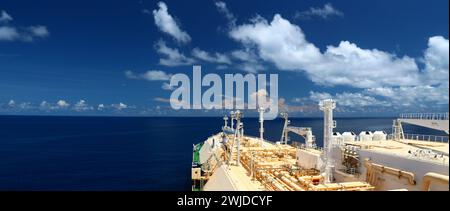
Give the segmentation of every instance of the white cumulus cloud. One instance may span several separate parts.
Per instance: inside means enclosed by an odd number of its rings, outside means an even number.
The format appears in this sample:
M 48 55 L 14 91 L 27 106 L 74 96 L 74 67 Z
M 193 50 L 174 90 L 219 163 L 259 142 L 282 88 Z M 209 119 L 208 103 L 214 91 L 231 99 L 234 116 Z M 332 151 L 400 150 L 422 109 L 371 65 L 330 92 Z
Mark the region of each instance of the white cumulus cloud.
M 328 45 L 323 52 L 312 43 L 307 40 L 305 35 L 299 26 L 291 23 L 280 15 L 276 14 L 271 22 L 261 17 L 253 18 L 250 23 L 237 26 L 230 30 L 229 34 L 231 38 L 243 44 L 247 52 L 254 52 L 259 59 L 274 64 L 279 70 L 303 72 L 316 84 L 324 86 L 335 86 L 339 85 L 355 88 L 356 92 L 346 92 L 333 95 L 326 93 L 312 93 L 310 99 L 334 98 L 340 101 L 343 106 L 378 106 L 385 107 L 389 105 L 401 108 L 408 106 L 412 107 L 416 104 L 422 107 L 434 105 L 448 105 L 449 81 L 449 46 L 448 39 L 441 36 L 430 37 L 428 41 L 428 47 L 424 52 L 424 57 L 417 59 L 412 58 L 406 55 L 401 56 L 374 48 L 370 49 L 364 49 L 349 41 L 342 41 L 336 46 Z M 236 58 L 250 59 L 241 50 L 231 54 Z M 424 63 L 424 68 L 420 69 L 418 63 Z
M 425 71 L 428 77 L 429 83 L 432 84 L 444 83 L 448 83 L 449 79 L 449 40 L 441 36 L 434 36 L 429 38 L 428 43 L 428 47 L 425 51 L 423 60 L 425 64 Z
M 49 36 L 49 31 L 48 31 L 46 26 L 39 25 L 37 26 L 32 26 L 28 27 L 28 29 L 31 33 L 33 36 L 43 38 Z
M 14 100 L 11 100 L 8 102 L 8 106 L 11 107 L 15 107 L 16 104 Z
M 39 106 L 39 109 L 44 110 L 52 110 L 53 108 L 53 107 L 50 103 L 46 101 L 42 101 Z
M 155 10 L 153 10 L 153 14 L 155 22 L 155 23 L 161 31 L 166 33 L 170 35 L 176 40 L 182 43 L 186 43 L 190 41 L 192 39 L 191 38 L 185 31 L 181 30 L 179 26 L 172 16 L 169 14 L 167 5 L 163 2 L 159 2 L 158 5 L 159 9 Z
M 333 99 L 337 102 L 338 106 L 350 107 L 354 107 L 356 108 L 360 107 L 379 106 L 391 106 L 391 104 L 385 101 L 378 99 L 377 99 L 372 96 L 365 95 L 361 93 L 354 93 L 348 92 L 338 93 L 334 95 L 324 92 L 315 92 L 311 91 L 310 94 L 310 99 L 316 102 L 318 102 L 325 99 Z
M 0 23 L 6 23 L 13 20 L 13 19 L 6 11 L 2 10 L 0 16 Z
M 274 62 L 279 69 L 301 69 L 305 68 L 307 64 L 316 63 L 321 59 L 321 55 L 319 49 L 312 44 L 306 41 L 303 33 L 299 27 L 282 18 L 281 15 L 277 14 L 271 23 L 260 17 L 254 20 L 253 23 L 240 25 L 230 31 L 230 36 L 234 39 L 246 45 L 255 47 L 260 58 L 264 60 Z
M 365 92 L 370 94 L 384 97 L 398 106 L 408 107 L 411 106 L 416 106 L 431 107 L 435 105 L 448 105 L 449 101 L 449 92 L 448 81 L 446 85 L 433 86 L 429 85 L 412 86 L 394 87 L 386 87 L 370 88 L 365 90 Z
M 169 85 L 171 84 L 164 82 L 162 86 L 160 87 L 164 90 L 168 90 L 169 91 L 174 90 L 174 87 L 172 86 Z
M 171 75 L 168 74 L 162 71 L 152 70 L 154 71 L 148 71 L 141 76 L 143 79 L 151 81 L 166 81 L 170 80 Z
M 197 58 L 201 60 L 213 63 L 226 64 L 230 64 L 232 63 L 230 59 L 227 55 L 219 53 L 210 54 L 210 53 L 205 51 L 198 48 L 194 48 L 192 51 L 192 55 Z
M 33 41 L 37 38 L 44 38 L 49 36 L 49 31 L 48 31 L 46 26 L 39 25 L 35 26 L 28 26 L 26 27 L 16 26 L 9 24 L 8 25 L 0 26 L 0 41 L 25 41 L 29 42 Z M 13 21 L 13 20 L 12 16 L 7 13 L 8 12 L 2 10 L 0 16 L 0 23 L 8 23 Z
M 21 37 L 19 33 L 16 28 L 8 26 L 1 26 L 0 29 L 0 41 L 13 41 L 19 39 Z
M 147 71 L 147 72 L 140 74 L 136 74 L 133 72 L 129 70 L 128 70 L 126 71 L 125 72 L 125 76 L 129 79 L 139 79 L 151 81 L 166 81 L 170 80 L 171 76 L 171 75 L 164 72 L 165 71 L 155 70 Z
M 225 2 L 221 1 L 217 1 L 216 3 L 215 1 L 215 5 L 218 11 L 222 14 L 223 14 L 226 19 L 227 19 L 229 27 L 231 28 L 235 26 L 236 24 L 237 19 L 236 18 L 229 10 Z
M 158 53 L 166 57 L 164 58 L 160 58 L 159 62 L 161 65 L 173 67 L 174 66 L 178 66 L 189 65 L 193 64 L 195 60 L 191 58 L 187 57 L 183 54 L 177 49 L 172 48 L 168 47 L 164 41 L 160 40 L 155 44 L 155 47 Z
M 117 104 L 112 104 L 111 107 L 115 108 L 115 109 L 120 111 L 121 110 L 128 108 L 128 105 L 125 104 L 121 102 Z
M 295 17 L 296 18 L 304 19 L 308 19 L 312 18 L 317 17 L 324 19 L 328 19 L 333 16 L 341 17 L 344 15 L 343 12 L 342 12 L 334 7 L 333 6 L 331 3 L 327 3 L 321 8 L 314 7 L 310 7 L 309 10 L 300 12 L 296 12 Z
M 97 110 L 101 111 L 105 109 L 105 105 L 104 104 L 100 104 L 97 106 Z
M 337 47 L 333 46 L 328 46 L 326 51 L 323 53 L 313 44 L 307 41 L 303 32 L 300 27 L 291 23 L 280 15 L 276 14 L 270 24 L 267 20 L 260 18 L 255 22 L 238 26 L 230 32 L 230 36 L 234 39 L 241 42 L 246 45 L 251 45 L 255 47 L 258 53 L 259 57 L 265 61 L 273 63 L 281 70 L 298 71 L 305 71 L 311 80 L 318 84 L 325 85 L 347 85 L 362 88 L 387 85 L 414 85 L 418 83 L 418 75 L 419 71 L 414 59 L 406 56 L 399 58 L 392 54 L 375 49 L 361 49 L 356 44 L 346 41 L 342 41 Z
M 68 108 L 70 106 L 69 102 L 68 104 L 65 100 L 59 100 L 57 103 L 57 105 L 61 108 Z
M 85 100 L 81 100 L 79 101 L 75 104 L 73 108 L 74 108 L 74 110 L 79 112 L 84 111 L 93 110 L 93 107 L 88 105 Z
M 35 107 L 29 102 L 24 102 L 20 103 L 18 107 L 22 110 L 27 110 L 32 109 Z

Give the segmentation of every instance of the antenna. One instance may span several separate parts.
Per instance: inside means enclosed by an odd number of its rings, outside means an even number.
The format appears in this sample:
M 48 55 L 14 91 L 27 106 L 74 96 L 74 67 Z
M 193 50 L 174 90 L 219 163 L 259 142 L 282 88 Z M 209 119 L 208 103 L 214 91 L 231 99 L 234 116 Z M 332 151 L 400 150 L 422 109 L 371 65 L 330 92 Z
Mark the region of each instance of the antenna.
M 288 119 L 288 113 L 284 112 L 280 114 L 282 118 L 286 119 L 285 120 L 283 129 L 282 134 L 280 141 L 280 143 L 282 143 L 287 144 L 288 140 L 288 126 L 290 122 Z
M 224 127 L 226 128 L 228 125 L 228 116 L 224 116 L 223 118 L 224 122 Z
M 263 107 L 261 107 L 258 109 L 259 115 L 260 130 L 259 128 L 260 136 L 260 144 L 261 148 L 263 146 L 263 142 L 264 138 L 263 139 L 264 129 L 264 115 L 263 117 L 265 110 Z
M 333 109 L 336 108 L 336 102 L 331 99 L 325 99 L 327 100 L 323 100 L 319 103 L 320 111 L 321 109 L 324 113 L 324 145 L 325 151 L 324 149 L 325 167 L 325 183 L 330 183 L 334 180 L 333 179 L 332 173 L 333 163 L 331 155 L 332 143 L 331 138 L 332 140 L 333 129 L 335 125 L 335 123 L 333 120 Z
M 232 111 L 230 112 L 231 122 L 231 128 L 234 129 L 234 123 L 235 115 L 234 111 Z
M 235 134 L 237 134 L 236 141 L 237 139 L 237 156 L 236 165 L 239 166 L 240 164 L 240 141 L 242 133 L 243 127 L 242 123 L 241 125 L 241 120 L 242 114 L 238 109 L 235 113 L 234 111 L 235 118 L 237 121 L 237 126 Z

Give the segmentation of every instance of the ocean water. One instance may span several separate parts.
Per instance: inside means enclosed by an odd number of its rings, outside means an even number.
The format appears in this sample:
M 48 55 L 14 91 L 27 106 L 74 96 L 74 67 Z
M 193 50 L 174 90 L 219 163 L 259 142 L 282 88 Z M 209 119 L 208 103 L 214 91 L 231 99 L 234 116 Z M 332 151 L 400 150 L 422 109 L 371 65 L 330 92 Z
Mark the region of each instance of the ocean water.
M 38 116 L 0 116 L 0 190 L 23 190 L 27 191 L 48 190 L 62 190 L 103 191 L 107 190 L 130 191 L 161 190 L 165 191 L 180 190 L 190 190 L 190 169 L 192 158 L 192 145 L 204 140 L 209 136 L 219 131 L 223 123 L 222 119 L 218 117 L 179 118 L 175 117 L 60 117 Z M 383 130 L 390 133 L 393 118 L 338 118 L 336 131 L 353 131 L 358 133 L 362 130 Z M 292 118 L 291 125 L 306 127 L 312 127 L 318 141 L 318 145 L 322 145 L 323 122 L 321 118 Z M 278 119 L 271 121 L 265 121 L 265 137 L 272 141 L 279 141 L 283 125 L 283 120 Z M 244 133 L 249 135 L 258 136 L 258 130 L 259 124 L 257 118 L 244 118 Z M 424 134 L 443 134 L 434 131 L 417 127 L 405 126 L 405 132 Z M 291 139 L 302 142 L 302 138 L 292 134 Z

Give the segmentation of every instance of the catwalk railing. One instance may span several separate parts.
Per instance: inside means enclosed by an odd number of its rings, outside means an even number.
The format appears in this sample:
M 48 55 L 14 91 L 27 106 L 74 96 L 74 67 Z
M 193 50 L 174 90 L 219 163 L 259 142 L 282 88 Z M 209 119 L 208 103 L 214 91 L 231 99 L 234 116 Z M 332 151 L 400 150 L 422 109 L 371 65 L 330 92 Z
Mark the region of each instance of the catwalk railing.
M 449 136 L 439 136 L 433 135 L 415 134 L 405 134 L 407 133 L 403 134 L 403 139 L 421 141 L 439 142 L 448 143 L 449 141 Z M 389 135 L 388 135 L 387 139 L 390 140 L 394 139 L 395 135 L 391 134 Z
M 414 119 L 433 120 L 449 120 L 449 113 L 402 113 L 404 114 L 400 114 L 399 118 L 402 119 Z

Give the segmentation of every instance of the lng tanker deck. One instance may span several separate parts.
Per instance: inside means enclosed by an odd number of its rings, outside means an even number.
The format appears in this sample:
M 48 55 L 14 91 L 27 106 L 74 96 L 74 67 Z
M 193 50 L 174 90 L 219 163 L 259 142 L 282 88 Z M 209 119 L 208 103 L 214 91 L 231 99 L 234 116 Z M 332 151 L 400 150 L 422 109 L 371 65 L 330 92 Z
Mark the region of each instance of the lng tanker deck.
M 224 116 L 224 125 L 221 131 L 198 144 L 194 145 L 193 151 L 192 174 L 192 190 L 215 191 L 359 191 L 382 190 L 449 190 L 449 151 L 448 136 L 422 136 L 403 133 L 402 123 L 414 124 L 423 126 L 432 125 L 434 129 L 440 129 L 448 133 L 448 114 L 415 114 L 403 115 L 393 121 L 393 132 L 389 135 L 382 131 L 363 131 L 358 135 L 352 132 L 341 133 L 333 131 L 336 123 L 333 119 L 333 110 L 336 106 L 334 100 L 323 100 L 319 105 L 324 114 L 324 148 L 318 148 L 315 144 L 315 138 L 310 127 L 301 127 L 291 126 L 286 113 L 281 114 L 285 121 L 280 141 L 272 142 L 264 139 L 264 132 L 262 112 L 260 112 L 260 137 L 255 137 L 244 135 L 243 115 L 240 111 L 232 112 L 229 118 Z M 294 145 L 289 143 L 288 133 L 295 133 L 302 136 L 305 140 L 304 144 Z

